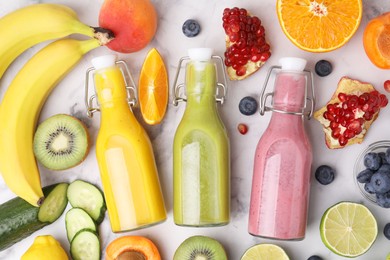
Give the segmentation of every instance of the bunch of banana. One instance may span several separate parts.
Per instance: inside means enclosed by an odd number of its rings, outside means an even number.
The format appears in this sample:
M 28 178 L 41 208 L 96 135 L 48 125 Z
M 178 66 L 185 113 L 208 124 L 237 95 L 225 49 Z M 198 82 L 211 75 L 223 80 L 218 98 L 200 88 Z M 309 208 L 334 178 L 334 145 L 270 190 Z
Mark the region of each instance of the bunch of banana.
M 39 43 L 46 41 L 64 37 L 73 34 L 81 34 L 98 39 L 103 46 L 113 38 L 112 32 L 98 27 L 91 27 L 79 21 L 76 13 L 70 8 L 66 6 L 58 4 L 44 4 L 33 4 L 10 13 L 0 19 L 0 33 L 1 37 L 0 44 L 0 79 L 11 63 L 23 52 L 29 48 Z
M 14 193 L 34 206 L 39 206 L 43 198 L 38 167 L 33 152 L 33 137 L 37 121 L 42 107 L 51 91 L 63 77 L 79 62 L 85 53 L 101 45 L 98 40 L 92 39 L 81 41 L 69 38 L 65 38 L 53 42 L 44 47 L 27 62 L 14 78 L 7 90 L 0 106 L 0 171 L 6 184 Z

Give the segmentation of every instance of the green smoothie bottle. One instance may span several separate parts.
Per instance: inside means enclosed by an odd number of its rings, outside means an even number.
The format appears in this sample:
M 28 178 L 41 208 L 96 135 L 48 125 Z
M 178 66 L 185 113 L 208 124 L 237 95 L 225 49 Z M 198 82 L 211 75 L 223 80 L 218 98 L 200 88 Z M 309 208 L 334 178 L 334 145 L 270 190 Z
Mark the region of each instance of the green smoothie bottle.
M 186 101 L 187 105 L 182 119 L 178 127 L 174 138 L 173 155 L 174 219 L 176 225 L 201 227 L 206 226 L 218 226 L 228 224 L 230 216 L 230 159 L 229 142 L 226 130 L 217 110 L 217 102 L 223 102 L 226 91 L 226 77 L 224 73 L 225 85 L 217 82 L 217 72 L 215 60 L 222 61 L 220 57 L 212 55 L 212 50 L 207 48 L 189 49 L 189 57 L 180 59 L 179 70 L 184 60 L 188 60 L 186 65 L 185 86 L 186 98 L 178 97 L 180 85 L 175 88 L 175 105 L 179 101 Z M 177 74 L 175 84 L 177 80 Z

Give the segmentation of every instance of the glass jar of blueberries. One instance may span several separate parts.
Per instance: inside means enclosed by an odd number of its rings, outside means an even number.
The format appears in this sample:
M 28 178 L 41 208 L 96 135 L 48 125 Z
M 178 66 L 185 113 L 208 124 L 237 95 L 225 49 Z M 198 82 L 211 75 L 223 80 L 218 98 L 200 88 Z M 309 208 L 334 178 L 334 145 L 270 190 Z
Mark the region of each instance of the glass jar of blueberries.
M 384 140 L 373 143 L 360 153 L 355 163 L 354 170 L 354 177 L 359 189 L 364 197 L 376 204 L 384 208 L 390 208 L 390 140 Z

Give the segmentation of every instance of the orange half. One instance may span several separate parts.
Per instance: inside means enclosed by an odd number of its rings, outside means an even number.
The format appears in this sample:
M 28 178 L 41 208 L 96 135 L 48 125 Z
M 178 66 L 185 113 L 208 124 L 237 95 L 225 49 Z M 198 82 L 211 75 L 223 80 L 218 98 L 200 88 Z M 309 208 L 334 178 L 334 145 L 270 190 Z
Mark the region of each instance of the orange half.
M 139 101 L 142 117 L 147 124 L 154 125 L 160 123 L 164 117 L 166 112 L 168 101 L 168 77 L 165 65 L 161 56 L 157 50 L 154 48 L 148 52 L 142 67 L 139 79 L 138 94 Z
M 304 50 L 312 52 L 326 52 L 334 50 L 342 46 L 349 41 L 359 27 L 362 16 L 362 0 L 277 0 L 277 11 L 279 22 L 285 35 L 298 47 Z

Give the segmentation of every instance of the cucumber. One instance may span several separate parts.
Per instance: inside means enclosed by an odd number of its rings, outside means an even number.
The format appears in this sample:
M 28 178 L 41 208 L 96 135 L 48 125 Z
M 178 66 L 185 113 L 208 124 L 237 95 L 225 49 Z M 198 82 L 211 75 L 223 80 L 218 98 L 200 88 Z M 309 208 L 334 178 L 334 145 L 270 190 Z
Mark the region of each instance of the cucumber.
M 92 184 L 85 181 L 80 180 L 76 180 L 70 184 L 68 188 L 67 195 L 69 201 L 73 208 L 74 207 L 81 208 L 87 212 L 98 225 L 103 221 L 106 209 L 106 207 L 104 199 L 103 194 L 99 188 Z
M 58 219 L 63 213 L 66 207 L 68 202 L 67 195 L 67 191 L 69 184 L 67 183 L 61 183 L 56 185 L 49 195 L 45 199 L 38 212 L 38 221 L 52 223 Z
M 55 221 L 54 216 L 60 217 L 64 210 L 62 203 L 58 208 L 57 205 L 51 205 L 52 198 L 55 197 L 61 198 L 61 197 L 67 201 L 66 192 L 63 188 L 57 189 L 57 185 L 65 186 L 61 183 L 48 186 L 43 188 L 43 192 L 46 198 L 41 207 L 45 206 L 43 211 L 42 209 L 31 205 L 19 197 L 14 198 L 0 205 L 0 251 L 1 251 L 11 246 L 29 236 L 33 233 Z M 39 213 L 44 216 L 52 216 L 48 220 L 44 217 L 45 221 L 40 221 L 38 217 Z M 48 209 L 51 213 L 47 212 Z
M 90 230 L 81 230 L 76 234 L 71 242 L 70 249 L 71 255 L 74 260 L 100 260 L 100 256 L 101 252 L 100 247 L 100 242 L 98 237 L 96 233 Z
M 77 233 L 81 230 L 85 230 L 87 229 L 95 232 L 97 231 L 95 222 L 93 220 L 88 214 L 87 212 L 80 208 L 72 208 L 66 213 L 65 220 L 67 234 L 68 240 L 70 243 L 72 241 L 76 233 Z

